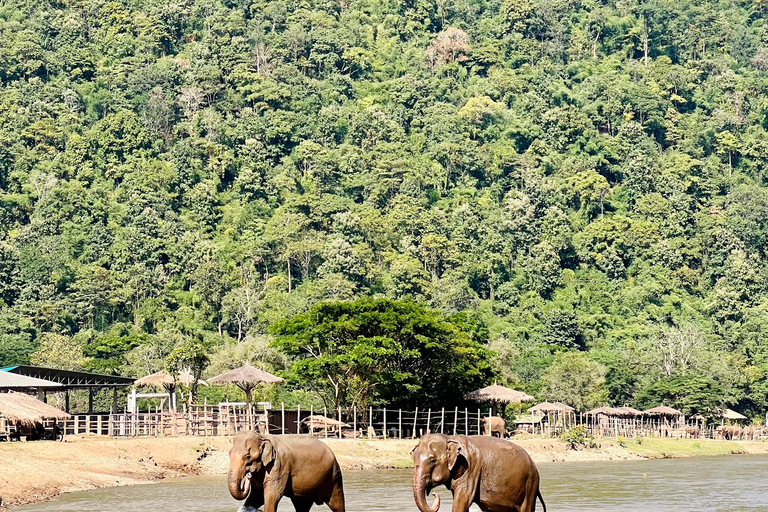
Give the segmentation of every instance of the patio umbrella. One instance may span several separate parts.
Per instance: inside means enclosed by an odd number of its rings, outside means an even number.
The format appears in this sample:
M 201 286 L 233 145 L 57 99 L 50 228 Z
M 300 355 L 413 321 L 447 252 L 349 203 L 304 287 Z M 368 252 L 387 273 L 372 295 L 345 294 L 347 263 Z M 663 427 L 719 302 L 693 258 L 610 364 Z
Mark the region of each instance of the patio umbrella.
M 501 386 L 495 384 L 490 386 L 474 391 L 465 395 L 463 399 L 481 402 L 491 402 L 492 414 L 496 415 L 496 404 L 522 403 L 522 402 L 535 400 L 534 397 L 523 392 Z
M 250 404 L 252 400 L 252 392 L 256 385 L 261 383 L 274 384 L 285 383 L 283 379 L 267 372 L 256 368 L 250 365 L 245 365 L 240 367 L 226 372 L 208 379 L 208 382 L 219 384 L 233 384 L 243 390 L 246 396 L 247 403 Z

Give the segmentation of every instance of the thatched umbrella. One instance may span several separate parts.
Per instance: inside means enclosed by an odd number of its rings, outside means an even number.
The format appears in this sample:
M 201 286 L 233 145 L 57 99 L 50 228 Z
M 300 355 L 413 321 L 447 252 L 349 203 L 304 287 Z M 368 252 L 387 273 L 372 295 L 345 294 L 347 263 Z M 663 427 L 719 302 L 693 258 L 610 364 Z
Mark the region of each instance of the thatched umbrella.
M 178 384 L 192 385 L 195 381 L 194 376 L 187 372 L 183 372 L 176 375 L 169 374 L 161 371 L 138 379 L 134 382 L 134 386 L 148 386 L 163 387 L 169 394 L 169 398 L 171 402 L 171 407 L 175 409 L 175 403 L 174 396 L 176 388 Z M 205 381 L 199 379 L 198 384 L 208 385 Z
M 528 409 L 528 413 L 537 413 L 549 416 L 553 416 L 556 424 L 560 424 L 560 419 L 563 419 L 562 424 L 564 426 L 573 413 L 575 415 L 573 408 L 560 402 L 551 403 L 546 401 Z M 552 418 L 549 418 L 550 423 L 552 423 Z
M 562 412 L 566 410 L 557 404 L 545 401 L 530 408 L 528 410 L 529 413 L 537 413 L 546 414 Z
M 677 417 L 682 416 L 682 412 L 673 408 L 665 406 L 660 406 L 643 411 L 643 414 L 653 416 L 670 416 Z
M 7 420 L 11 422 L 27 426 L 31 426 L 49 419 L 60 420 L 65 420 L 71 417 L 69 414 L 45 403 L 27 394 L 10 391 L 6 393 L 0 393 L 0 414 Z
M 463 399 L 481 402 L 491 402 L 492 414 L 496 415 L 496 408 L 497 404 L 520 403 L 535 400 L 534 397 L 523 392 L 501 386 L 496 384 L 474 391 L 465 395 Z
M 643 412 L 637 409 L 628 406 L 624 406 L 622 407 L 616 408 L 617 411 L 621 411 L 626 414 L 624 415 L 631 416 L 639 416 L 643 414 Z
M 208 379 L 208 382 L 222 384 L 234 384 L 245 392 L 247 404 L 250 404 L 252 400 L 252 391 L 259 383 L 276 384 L 285 383 L 283 379 L 267 372 L 256 368 L 250 365 L 245 365 L 240 367 L 226 372 Z

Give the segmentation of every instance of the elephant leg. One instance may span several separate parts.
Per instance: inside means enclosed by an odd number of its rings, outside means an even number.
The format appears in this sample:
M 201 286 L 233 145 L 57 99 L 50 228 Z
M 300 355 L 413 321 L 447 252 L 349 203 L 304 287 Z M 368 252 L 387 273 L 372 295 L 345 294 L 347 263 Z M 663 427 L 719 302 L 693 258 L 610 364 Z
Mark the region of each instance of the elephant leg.
M 264 507 L 263 512 L 277 512 L 277 506 L 279 502 L 282 497 L 282 493 L 269 493 L 265 492 L 264 499 Z
M 452 508 L 452 512 L 467 512 L 472 504 L 472 498 L 460 495 L 454 494 Z
M 345 512 L 345 499 L 342 484 L 337 484 L 334 488 L 330 498 L 327 504 L 330 509 L 334 512 Z
M 313 501 L 302 500 L 295 498 L 290 498 L 293 504 L 296 512 L 309 512 L 313 504 Z

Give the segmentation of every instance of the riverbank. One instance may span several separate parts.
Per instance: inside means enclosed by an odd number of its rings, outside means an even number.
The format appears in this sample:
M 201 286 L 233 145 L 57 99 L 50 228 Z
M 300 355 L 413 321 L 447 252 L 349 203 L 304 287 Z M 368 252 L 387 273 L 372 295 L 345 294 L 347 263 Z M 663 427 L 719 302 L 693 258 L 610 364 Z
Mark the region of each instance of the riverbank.
M 188 438 L 113 439 L 101 437 L 68 437 L 66 442 L 0 443 L 0 510 L 47 499 L 62 493 L 116 486 L 143 484 L 194 474 L 225 475 L 229 463 L 227 454 L 232 441 L 228 438 Z M 601 440 L 597 449 L 570 450 L 562 440 L 529 438 L 513 440 L 528 451 L 537 463 L 572 461 L 620 460 L 682 457 L 739 453 L 768 453 L 768 443 L 755 442 L 661 439 L 646 438 L 639 444 L 633 438 L 620 443 L 615 440 Z M 409 452 L 415 444 L 415 440 L 361 441 L 331 439 L 326 441 L 336 454 L 343 470 L 412 467 Z

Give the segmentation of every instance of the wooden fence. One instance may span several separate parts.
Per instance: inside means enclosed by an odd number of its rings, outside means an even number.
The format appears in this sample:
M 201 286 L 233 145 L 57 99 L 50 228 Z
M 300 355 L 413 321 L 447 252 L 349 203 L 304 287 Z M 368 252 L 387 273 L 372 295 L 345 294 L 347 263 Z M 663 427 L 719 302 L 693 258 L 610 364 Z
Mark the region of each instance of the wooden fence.
M 338 438 L 402 439 L 417 438 L 426 433 L 437 433 L 464 435 L 482 434 L 482 422 L 490 413 L 479 409 L 453 408 L 404 410 L 387 408 L 379 409 L 343 409 L 334 411 L 297 408 L 293 409 L 279 408 L 263 412 L 239 403 L 223 403 L 216 405 L 196 405 L 176 413 L 153 411 L 135 413 L 74 415 L 65 422 L 59 422 L 66 435 L 106 435 L 117 437 L 190 435 L 195 436 L 231 436 L 240 431 L 253 430 L 267 431 L 271 434 L 311 433 L 317 437 Z M 694 423 L 670 423 L 655 418 L 582 418 L 575 418 L 575 423 L 584 427 L 589 433 L 598 438 L 620 438 L 652 437 L 760 440 L 768 438 L 768 429 L 761 427 L 743 427 L 733 432 L 726 432 L 715 426 L 704 426 Z M 562 426 L 545 421 L 535 425 L 508 425 L 508 430 L 543 437 L 556 437 L 565 430 Z M 328 418 L 328 424 L 314 422 L 315 429 L 310 433 L 306 420 L 310 415 Z M 340 429 L 336 421 L 349 425 Z

